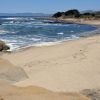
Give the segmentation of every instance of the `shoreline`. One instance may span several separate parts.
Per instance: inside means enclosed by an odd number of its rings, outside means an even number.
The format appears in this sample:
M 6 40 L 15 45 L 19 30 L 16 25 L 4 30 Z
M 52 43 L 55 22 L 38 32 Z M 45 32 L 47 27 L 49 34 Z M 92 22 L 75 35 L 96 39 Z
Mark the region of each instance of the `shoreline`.
M 87 38 L 98 36 L 100 36 L 100 34 L 99 33 L 95 33 L 97 34 L 93 34 L 88 36 L 83 36 L 76 39 L 65 40 L 56 42 L 52 42 L 52 44 L 48 45 L 34 46 L 30 45 L 32 46 L 27 46 L 20 48 L 17 49 L 12 51 L 8 51 L 2 52 L 3 54 L 6 53 L 10 54 L 13 53 L 22 52 L 32 48 L 34 49 L 35 48 L 41 48 L 50 47 L 58 45 L 61 45 L 67 43 L 76 41 Z
M 14 49 L 16 50 L 11 50 L 5 51 L 9 53 L 15 52 L 17 52 L 20 51 L 18 52 L 25 50 L 23 49 L 27 49 L 33 47 L 35 48 L 36 46 L 37 48 L 40 47 L 50 46 L 62 44 L 64 42 L 69 42 L 67 41 L 71 42 L 70 41 L 78 40 L 82 38 L 88 38 L 86 37 L 96 36 L 100 34 L 100 25 L 95 25 L 97 26 L 93 25 L 91 26 L 95 26 L 97 29 L 92 31 L 84 32 L 83 33 L 85 34 L 79 33 L 81 34 L 77 37 L 78 36 L 73 37 L 75 38 L 71 37 L 68 39 L 63 39 L 58 41 L 52 42 L 47 42 L 49 43 L 46 42 L 34 45 L 29 45 L 19 48 Z M 9 44 L 8 45 L 9 47 Z
M 42 19 L 46 20 L 45 19 L 49 20 L 53 20 L 54 22 L 52 23 L 56 23 L 69 24 L 74 24 L 87 25 L 91 25 L 97 27 L 97 29 L 92 31 L 86 32 L 87 33 L 91 33 L 86 36 L 86 35 L 81 36 L 80 34 L 80 37 L 78 39 L 84 38 L 91 37 L 91 36 L 95 36 L 99 35 L 100 31 L 100 19 L 98 20 L 86 20 L 86 23 L 85 21 L 84 23 L 85 19 L 73 19 L 71 18 L 67 19 L 57 18 L 59 19 L 55 18 L 40 18 Z M 73 39 L 69 38 L 71 39 L 66 40 L 68 39 L 65 40 L 53 42 L 49 42 L 52 44 L 47 45 L 49 44 L 44 45 L 46 44 L 42 45 L 41 44 L 34 46 L 35 45 L 23 47 L 21 48 L 16 49 L 18 50 L 10 51 L 11 52 L 15 52 L 20 51 L 18 52 L 25 50 L 23 49 L 27 49 L 32 47 L 36 48 L 34 47 L 41 47 L 50 46 L 62 44 L 64 42 L 72 41 L 77 40 L 76 38 L 74 39 Z M 92 22 L 93 21 L 95 22 Z
M 85 32 L 88 33 L 88 35 L 80 35 L 80 37 L 72 38 L 68 39 L 64 39 L 60 41 L 52 42 L 42 44 L 44 43 L 40 44 L 34 45 L 31 45 L 27 46 L 19 48 L 18 48 L 15 50 L 5 51 L 5 53 L 12 53 L 21 52 L 30 48 L 36 48 L 47 47 L 51 46 L 60 45 L 67 42 L 75 41 L 86 38 L 98 36 L 100 35 L 100 31 L 98 30 L 99 29 L 100 29 L 100 26 L 98 26 L 98 29 L 95 30 L 93 31 Z M 89 34 L 89 33 L 90 33 L 91 34 Z
M 52 18 L 41 18 L 45 20 L 45 19 L 50 20 L 51 20 L 55 21 L 50 23 L 56 23 L 69 24 L 74 24 L 87 25 L 91 25 L 100 26 L 100 19 L 93 19 L 89 20 L 91 19 L 79 18 L 80 19 L 74 18 L 54 18 L 50 17 Z

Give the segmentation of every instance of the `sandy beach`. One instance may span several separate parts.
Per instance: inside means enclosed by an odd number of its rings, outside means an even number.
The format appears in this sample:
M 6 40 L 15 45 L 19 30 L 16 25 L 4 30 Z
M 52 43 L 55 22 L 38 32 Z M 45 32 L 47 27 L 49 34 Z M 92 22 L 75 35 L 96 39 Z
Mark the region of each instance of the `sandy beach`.
M 88 98 L 84 93 L 74 92 L 55 92 L 41 87 L 30 85 L 25 87 L 12 85 L 19 81 L 26 80 L 28 77 L 24 71 L 21 67 L 17 67 L 12 64 L 8 61 L 0 58 L 0 100 L 34 100 L 32 99 L 37 100 L 91 100 L 89 96 Z
M 33 85 L 46 88 L 51 90 L 54 91 L 79 91 L 85 89 L 89 89 L 100 88 L 100 80 L 99 82 L 100 72 L 100 54 L 99 56 L 100 48 L 100 36 L 92 36 L 94 37 L 90 37 L 72 41 L 61 43 L 63 44 L 60 44 L 52 46 L 36 47 L 32 47 L 25 50 L 20 51 L 15 53 L 8 54 L 4 54 L 0 57 L 7 60 L 16 66 L 20 67 L 25 70 L 25 71 L 28 76 L 28 78 L 22 81 L 16 82 L 15 85 L 20 86 L 26 86 Z
M 1 0 L 0 3 L 0 100 L 100 100 L 100 0 L 93 0 L 92 1 L 88 0 L 49 0 Z
M 100 26 L 100 19 L 84 19 L 84 18 L 77 19 L 77 18 L 63 18 L 61 17 L 61 18 L 50 18 L 51 20 L 54 20 L 55 23 L 70 23 L 73 24 L 73 23 L 75 24 L 76 23 L 76 24 L 95 25 L 98 26 L 99 25 Z M 49 19 L 49 18 L 48 19 Z
M 26 99 L 35 100 L 86 100 L 92 100 L 84 95 L 89 95 L 89 97 L 92 89 L 92 93 L 94 96 L 94 90 L 97 91 L 100 87 L 100 54 L 99 56 L 100 48 L 100 37 L 98 34 L 97 36 L 93 36 L 85 38 L 81 38 L 77 40 L 74 40 L 65 42 L 50 46 L 30 47 L 29 48 L 21 49 L 21 50 L 9 53 L 1 53 L 0 56 L 0 69 L 1 67 L 0 74 L 0 96 L 1 100 L 5 100 L 3 99 L 9 100 L 13 99 L 14 100 L 23 100 L 21 99 L 28 100 Z M 82 94 L 81 91 L 87 90 L 86 91 L 86 93 Z M 88 88 L 89 92 L 87 92 Z
M 63 93 L 53 92 L 46 89 L 39 87 L 33 86 L 23 87 L 25 88 L 21 87 L 17 87 L 13 85 L 12 86 L 9 82 L 2 80 L 0 80 L 0 100 L 91 100 L 90 98 L 85 96 L 85 95 L 78 93 L 72 92 L 74 93 Z

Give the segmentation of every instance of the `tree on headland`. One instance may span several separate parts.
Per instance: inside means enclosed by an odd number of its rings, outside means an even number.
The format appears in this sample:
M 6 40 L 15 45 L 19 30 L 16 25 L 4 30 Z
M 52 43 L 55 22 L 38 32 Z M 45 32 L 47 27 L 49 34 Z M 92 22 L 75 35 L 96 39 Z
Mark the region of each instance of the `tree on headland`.
M 95 13 L 95 17 L 98 18 L 100 18 L 100 11 L 96 11 Z
M 95 14 L 94 13 L 90 13 L 89 12 L 81 14 L 81 18 L 94 18 L 95 16 Z
M 100 11 L 90 12 L 92 13 L 89 12 L 81 13 L 76 9 L 71 9 L 73 10 L 69 10 L 64 12 L 59 12 L 55 13 L 52 17 L 57 18 L 87 18 L 85 19 L 89 18 L 87 19 L 96 18 L 100 18 Z
M 69 10 L 65 12 L 65 16 L 69 17 L 76 18 L 80 17 L 80 12 L 76 9 L 72 9 L 74 10 Z
M 63 12 L 58 12 L 54 14 L 53 17 L 57 18 L 62 16 Z
M 73 10 L 69 10 L 65 12 L 58 12 L 56 13 L 51 17 L 58 18 L 63 16 L 64 17 L 76 18 L 80 17 L 80 12 L 76 9 L 71 9 Z

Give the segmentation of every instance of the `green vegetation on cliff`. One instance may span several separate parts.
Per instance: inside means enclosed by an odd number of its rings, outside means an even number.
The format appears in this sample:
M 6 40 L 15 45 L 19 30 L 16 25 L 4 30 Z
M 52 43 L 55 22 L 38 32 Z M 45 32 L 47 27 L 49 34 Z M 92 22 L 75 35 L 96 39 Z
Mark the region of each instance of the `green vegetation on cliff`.
M 69 10 L 64 12 L 59 12 L 55 13 L 52 17 L 57 18 L 61 17 L 64 18 L 100 18 L 100 12 L 99 11 L 97 12 L 91 12 L 93 13 L 88 12 L 84 13 L 80 13 L 77 9 L 71 9 L 73 10 Z
M 66 17 L 79 18 L 80 16 L 80 12 L 78 10 L 74 9 L 73 10 L 69 10 L 64 13 L 64 14 Z

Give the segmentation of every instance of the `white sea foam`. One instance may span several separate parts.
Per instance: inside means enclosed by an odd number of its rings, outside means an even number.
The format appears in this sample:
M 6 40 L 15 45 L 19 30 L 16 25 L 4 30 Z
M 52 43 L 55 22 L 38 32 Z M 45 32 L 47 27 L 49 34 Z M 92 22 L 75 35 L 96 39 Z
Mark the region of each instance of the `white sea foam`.
M 75 35 L 72 35 L 72 37 L 67 37 L 62 40 L 58 40 L 57 39 L 54 41 L 53 42 L 44 42 L 39 39 L 35 39 L 35 38 L 33 38 L 33 41 L 36 41 L 34 43 L 31 42 L 27 44 L 27 43 L 24 43 L 23 41 L 12 40 L 11 42 L 10 40 L 4 40 L 7 43 L 8 46 L 10 46 L 10 50 L 9 51 L 16 51 L 16 50 L 24 49 L 24 48 L 27 48 L 32 46 L 34 46 L 34 47 L 41 47 L 41 46 L 52 46 L 52 45 L 56 45 L 61 43 L 65 41 L 74 40 L 74 39 L 78 39 L 79 37 L 75 36 Z M 40 41 L 39 40 L 40 40 Z M 35 43 L 36 42 L 36 43 Z
M 34 46 L 38 47 L 45 46 L 50 46 L 59 44 L 66 41 L 78 39 L 79 37 L 75 35 L 70 36 L 72 37 L 65 37 L 64 39 L 60 40 L 56 40 L 53 42 L 41 42 L 31 45 L 28 46 Z
M 69 31 L 73 33 L 75 31 Z
M 2 18 L 0 19 L 11 20 L 15 20 L 20 18 L 8 17 L 10 18 Z
M 7 45 L 11 48 L 7 51 L 12 51 L 17 49 L 18 48 L 20 47 L 18 46 L 16 46 L 10 43 L 7 43 Z
M 1 18 L 1 19 L 6 20 L 32 20 L 32 21 L 36 19 L 32 18 L 29 18 L 19 17 L 9 17 L 5 18 Z
M 6 34 L 10 31 L 1 30 L 0 29 L 0 34 Z
M 69 38 L 74 39 L 78 39 L 79 37 L 75 35 L 71 35 L 71 37 Z
M 61 32 L 56 34 L 60 35 L 63 35 L 65 33 Z
M 8 45 L 10 46 L 10 50 L 8 51 L 13 51 L 18 50 L 22 48 L 25 48 L 33 46 L 38 47 L 45 46 L 49 46 L 59 44 L 62 42 L 72 40 L 80 38 L 74 35 L 70 36 L 72 37 L 66 37 L 62 39 L 58 40 L 55 38 L 55 41 L 54 38 L 49 38 L 45 37 L 47 38 L 44 37 L 44 39 L 38 38 L 32 38 L 28 39 L 31 41 L 27 43 L 27 40 L 25 41 L 17 39 L 18 40 L 14 40 L 11 38 L 8 40 L 4 40 L 7 44 Z M 51 42 L 47 41 L 49 42 L 45 41 L 48 40 L 53 41 Z M 22 38 L 22 37 L 21 36 L 21 38 Z M 32 43 L 32 41 L 33 41 L 33 42 Z
M 12 24 L 15 22 L 13 21 L 8 22 L 11 24 Z
M 38 38 L 30 38 L 30 40 L 32 40 L 36 42 L 37 41 L 41 41 L 41 38 L 36 39 Z
M 33 18 L 28 18 L 31 20 L 36 20 Z
M 36 44 L 32 45 L 38 47 L 44 46 L 48 46 L 55 45 L 61 43 L 60 41 L 58 42 L 43 42 Z

